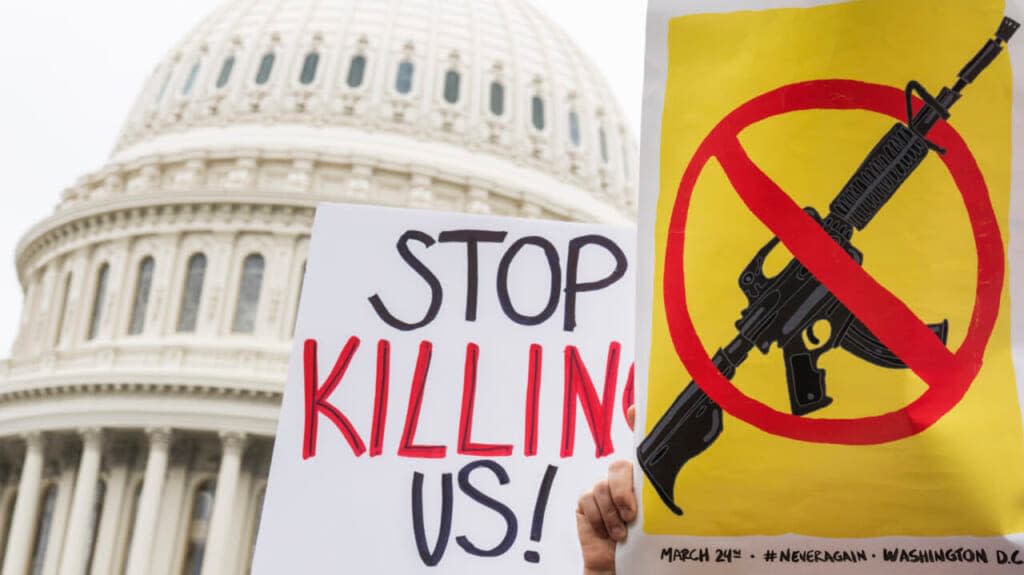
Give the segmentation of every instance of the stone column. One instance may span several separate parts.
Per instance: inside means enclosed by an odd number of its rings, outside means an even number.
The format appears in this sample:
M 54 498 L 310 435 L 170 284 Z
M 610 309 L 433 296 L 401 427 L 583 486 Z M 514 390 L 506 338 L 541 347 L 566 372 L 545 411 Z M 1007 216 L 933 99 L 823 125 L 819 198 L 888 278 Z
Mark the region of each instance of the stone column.
M 217 482 L 214 503 L 206 545 L 206 550 L 202 568 L 202 575 L 221 575 L 230 571 L 230 559 L 234 556 L 229 545 L 231 528 L 238 523 L 235 519 L 235 510 L 236 492 L 240 476 L 242 457 L 246 441 L 245 435 L 240 433 L 223 433 L 221 437 L 222 441 L 222 457 Z
M 58 575 L 58 570 L 64 546 L 67 525 L 70 514 L 72 498 L 77 472 L 81 449 L 76 442 L 65 442 L 60 464 L 60 473 L 56 488 L 56 494 L 50 529 L 45 552 L 43 558 L 41 575 Z
M 167 470 L 169 449 L 171 438 L 170 430 L 161 428 L 149 431 L 149 450 L 137 514 L 126 571 L 127 575 L 145 575 L 149 573 L 150 555 L 155 536 L 163 485 Z
M 92 532 L 95 526 L 93 514 L 98 485 L 101 460 L 102 434 L 99 429 L 87 429 L 81 432 L 83 447 L 73 494 L 65 539 L 63 555 L 59 571 L 60 575 L 82 575 L 86 573 L 91 545 L 96 534 Z
M 186 536 L 163 537 L 157 536 L 150 553 L 150 570 L 146 575 L 180 575 L 180 563 L 183 559 L 188 545 L 188 532 L 194 502 L 188 490 L 188 479 L 189 466 L 192 460 L 191 446 L 183 446 L 179 452 L 176 444 L 171 451 L 169 468 L 165 479 L 157 530 L 158 534 L 163 533 L 183 534 Z
M 25 436 L 26 449 L 10 531 L 9 539 L 1 572 L 6 575 L 21 575 L 26 572 L 31 553 L 40 501 L 40 491 L 44 458 L 44 441 L 41 433 L 35 432 Z
M 5 518 L 10 517 L 14 507 L 16 498 L 16 486 L 12 485 L 7 485 L 0 493 L 3 502 L 0 506 L 0 522 Z M 7 534 L 3 533 L 0 533 L 0 547 L 6 548 L 7 540 Z
M 118 531 L 130 529 L 129 525 L 121 525 L 120 519 L 126 504 L 131 506 L 133 493 L 128 492 L 130 465 L 123 453 L 126 448 L 123 443 L 115 443 L 108 455 L 108 465 L 111 465 L 108 476 L 105 498 L 97 530 L 91 574 L 115 573 L 116 562 L 119 558 L 117 551 Z

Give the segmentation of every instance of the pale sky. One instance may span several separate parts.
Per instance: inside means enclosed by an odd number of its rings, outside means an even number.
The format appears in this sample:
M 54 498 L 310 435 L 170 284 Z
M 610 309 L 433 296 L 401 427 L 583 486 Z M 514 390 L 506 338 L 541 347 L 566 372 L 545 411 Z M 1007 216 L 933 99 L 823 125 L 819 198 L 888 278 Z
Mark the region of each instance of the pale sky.
M 16 335 L 21 312 L 22 293 L 13 264 L 16 245 L 26 231 L 53 211 L 62 190 L 70 186 L 79 176 L 102 167 L 140 87 L 157 62 L 195 24 L 216 6 L 218 0 L 34 0 L 10 3 L 0 21 L 0 178 L 4 202 L 0 212 L 0 359 L 7 356 Z M 532 0 L 567 30 L 606 75 L 635 132 L 639 125 L 643 66 L 643 27 L 645 3 L 641 0 Z

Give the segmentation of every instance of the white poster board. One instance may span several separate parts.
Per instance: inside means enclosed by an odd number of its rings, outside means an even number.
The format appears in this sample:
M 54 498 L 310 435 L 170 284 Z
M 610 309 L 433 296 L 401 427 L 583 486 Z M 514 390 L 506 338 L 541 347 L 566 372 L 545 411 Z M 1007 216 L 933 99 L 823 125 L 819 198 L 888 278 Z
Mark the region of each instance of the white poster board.
M 631 403 L 634 311 L 633 229 L 625 228 L 327 204 L 318 208 L 253 568 L 256 575 L 364 573 L 576 573 L 581 571 L 574 512 L 578 496 L 604 474 L 610 459 L 629 453 L 631 441 L 623 403 Z

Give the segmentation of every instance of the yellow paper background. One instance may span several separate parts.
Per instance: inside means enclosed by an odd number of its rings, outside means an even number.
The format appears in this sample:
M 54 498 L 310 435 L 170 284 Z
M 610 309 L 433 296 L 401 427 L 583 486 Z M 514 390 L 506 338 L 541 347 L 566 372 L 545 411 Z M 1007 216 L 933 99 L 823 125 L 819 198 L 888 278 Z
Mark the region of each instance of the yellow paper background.
M 673 516 L 648 484 L 643 488 L 644 530 L 650 534 L 709 535 L 769 535 L 787 533 L 832 537 L 995 535 L 1024 532 L 1024 439 L 1010 350 L 1008 281 L 981 372 L 962 402 L 929 430 L 909 439 L 878 446 L 842 446 L 805 443 L 771 436 L 727 414 L 720 439 L 685 466 L 676 483 L 676 498 L 687 514 Z M 663 117 L 647 426 L 648 432 L 690 379 L 672 347 L 661 292 L 668 221 L 682 173 L 701 141 L 727 113 L 755 96 L 790 83 L 829 78 L 851 79 L 899 87 L 914 79 L 934 93 L 955 81 L 957 72 L 993 34 L 1006 8 L 1002 0 L 862 0 L 823 7 L 692 15 L 673 19 L 669 32 L 669 69 Z M 853 243 L 865 254 L 864 268 L 928 323 L 949 319 L 951 350 L 963 341 L 973 308 L 977 269 L 975 247 L 962 199 L 941 161 L 933 153 L 865 230 L 854 234 Z M 713 159 L 697 183 L 690 210 L 685 257 L 688 301 L 698 333 L 710 353 L 736 336 L 734 323 L 747 303 L 737 284 L 739 273 L 772 235 L 743 204 Z M 862 111 L 805 111 L 770 119 L 745 129 L 740 140 L 752 158 L 801 205 L 814 206 L 821 214 L 894 120 Z M 1005 51 L 953 107 L 951 123 L 973 150 L 987 182 L 1005 245 L 1008 238 L 1011 137 L 1012 71 Z M 899 409 L 924 393 L 926 385 L 909 371 L 877 368 L 837 348 L 822 359 L 833 404 L 812 416 L 834 418 L 874 415 Z M 781 411 L 789 411 L 782 354 L 774 347 L 767 356 L 754 351 L 733 380 L 739 389 Z

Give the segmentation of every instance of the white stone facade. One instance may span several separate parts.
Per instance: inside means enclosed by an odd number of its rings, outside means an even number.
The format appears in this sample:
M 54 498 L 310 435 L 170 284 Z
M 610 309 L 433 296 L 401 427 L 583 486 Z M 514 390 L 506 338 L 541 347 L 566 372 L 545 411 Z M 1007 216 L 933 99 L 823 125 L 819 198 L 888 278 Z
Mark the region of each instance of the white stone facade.
M 54 214 L 30 230 L 17 248 L 17 267 L 26 298 L 12 358 L 0 362 L 0 550 L 4 574 L 218 574 L 246 573 L 261 504 L 315 205 L 323 200 L 572 220 L 629 223 L 635 211 L 634 144 L 606 84 L 568 37 L 524 0 L 231 0 L 218 7 L 159 64 L 137 100 L 108 164 L 66 190 Z

